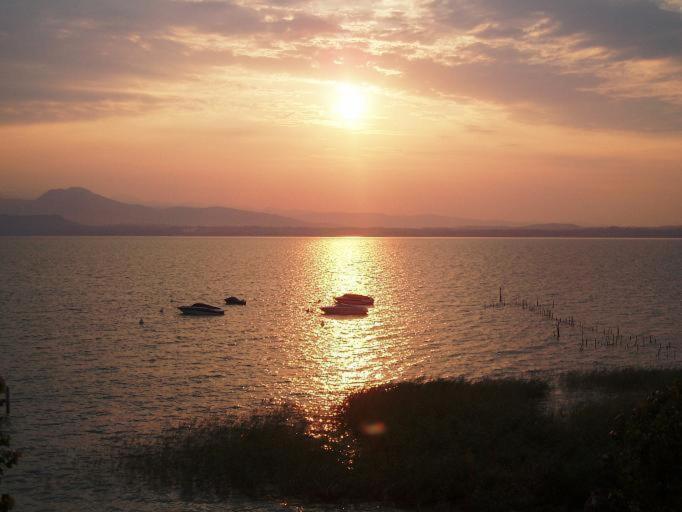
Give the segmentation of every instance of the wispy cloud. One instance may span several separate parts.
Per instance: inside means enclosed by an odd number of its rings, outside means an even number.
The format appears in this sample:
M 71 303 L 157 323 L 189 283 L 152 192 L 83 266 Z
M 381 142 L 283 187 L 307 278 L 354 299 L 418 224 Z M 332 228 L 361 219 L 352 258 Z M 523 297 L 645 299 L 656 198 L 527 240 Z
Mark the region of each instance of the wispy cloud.
M 285 73 L 293 77 L 327 79 L 349 76 L 381 86 L 449 101 L 477 101 L 501 107 L 516 119 L 582 127 L 646 131 L 682 130 L 682 17 L 678 3 L 647 0 L 513 0 L 358 1 L 351 4 L 332 1 L 246 1 L 94 0 L 87 2 L 72 0 L 6 0 L 0 4 L 0 68 L 4 77 L 0 92 L 0 121 L 8 123 L 77 119 L 115 114 L 128 115 L 173 105 L 177 98 L 166 92 L 171 85 L 198 79 L 219 69 L 244 68 L 259 73 Z

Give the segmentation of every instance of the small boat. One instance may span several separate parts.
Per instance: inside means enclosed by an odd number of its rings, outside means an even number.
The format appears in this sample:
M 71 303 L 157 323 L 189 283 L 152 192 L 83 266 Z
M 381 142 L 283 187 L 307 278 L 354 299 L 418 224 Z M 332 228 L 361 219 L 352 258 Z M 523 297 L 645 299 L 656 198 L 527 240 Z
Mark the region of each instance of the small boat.
M 246 300 L 244 299 L 240 299 L 236 297 L 232 296 L 225 298 L 225 301 L 226 305 L 246 305 Z
M 363 295 L 350 293 L 347 293 L 338 297 L 335 297 L 335 301 L 339 304 L 347 305 L 366 306 L 374 306 L 374 298 L 370 296 Z
M 224 315 L 224 311 L 218 307 L 202 303 L 196 303 L 190 306 L 181 306 L 177 308 L 185 315 Z
M 327 315 L 359 316 L 367 315 L 368 311 L 367 307 L 358 305 L 338 304 L 332 306 L 324 306 L 320 307 L 320 310 Z

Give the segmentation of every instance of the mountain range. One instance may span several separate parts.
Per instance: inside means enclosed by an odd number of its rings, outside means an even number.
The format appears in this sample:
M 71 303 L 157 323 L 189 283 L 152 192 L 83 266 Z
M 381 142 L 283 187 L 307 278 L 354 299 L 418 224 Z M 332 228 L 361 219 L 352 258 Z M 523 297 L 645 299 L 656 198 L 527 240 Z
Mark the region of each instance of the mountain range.
M 0 199 L 0 235 L 144 235 L 265 236 L 410 236 L 557 237 L 616 237 L 682 237 L 682 226 L 643 227 L 583 227 L 572 224 L 545 224 L 517 225 L 501 221 L 486 221 L 434 215 L 390 215 L 374 213 L 321 213 L 297 211 L 279 212 L 260 212 L 222 207 L 157 207 L 121 202 L 94 193 L 84 188 L 75 187 L 48 191 L 36 199 Z
M 275 210 L 274 213 L 321 226 L 339 226 L 363 228 L 371 228 L 376 227 L 417 229 L 436 228 L 472 227 L 495 226 L 503 227 L 512 226 L 518 226 L 523 224 L 504 221 L 472 219 L 430 214 L 406 215 L 393 215 L 378 213 L 321 212 L 315 212 L 295 210 Z
M 50 190 L 34 200 L 18 199 L 0 199 L 0 214 L 11 215 L 58 215 L 69 221 L 94 226 L 128 225 L 143 226 L 203 226 L 207 227 L 228 226 L 259 226 L 268 227 L 299 226 L 306 225 L 304 221 L 273 214 L 221 207 L 196 208 L 192 207 L 175 207 L 161 208 L 121 202 L 96 194 L 84 188 L 75 187 L 71 188 Z
M 50 190 L 34 200 L 22 199 L 0 199 L 0 215 L 58 215 L 69 221 L 92 226 L 134 225 L 139 226 L 181 226 L 224 227 L 247 226 L 272 227 L 300 227 L 304 226 L 366 228 L 396 228 L 417 229 L 494 226 L 499 227 L 515 226 L 505 221 L 489 221 L 434 215 L 391 215 L 376 213 L 355 213 L 337 212 L 325 213 L 301 211 L 271 212 L 266 213 L 222 207 L 154 207 L 117 201 L 78 187 Z

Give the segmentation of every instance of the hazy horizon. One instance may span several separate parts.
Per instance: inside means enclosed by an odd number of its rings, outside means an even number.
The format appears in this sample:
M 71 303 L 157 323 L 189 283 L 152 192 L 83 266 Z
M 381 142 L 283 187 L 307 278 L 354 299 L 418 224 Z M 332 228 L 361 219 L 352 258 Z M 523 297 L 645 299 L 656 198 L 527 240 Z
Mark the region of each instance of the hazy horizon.
M 186 207 L 193 208 L 235 208 L 235 205 L 194 202 L 196 203 L 161 203 L 134 197 L 115 197 L 102 194 L 96 190 L 92 190 L 76 185 L 50 189 L 31 196 L 9 195 L 0 195 L 0 199 L 33 201 L 39 198 L 45 193 L 56 190 L 82 189 L 94 194 L 123 203 L 140 205 L 155 208 Z M 253 211 L 294 217 L 298 215 L 316 214 L 325 215 L 356 215 L 402 217 L 444 217 L 467 220 L 493 222 L 508 222 L 503 219 L 472 219 L 450 215 L 440 215 L 429 212 L 419 213 L 412 213 L 392 214 L 376 211 L 344 211 L 289 209 L 280 209 L 267 207 L 261 210 L 251 209 Z M 527 221 L 526 223 L 533 223 L 536 221 Z
M 334 1 L 116 1 L 43 0 L 34 2 L 6 2 L 0 5 L 0 67 L 4 76 L 0 91 L 0 196 L 35 197 L 49 189 L 79 186 L 121 201 L 155 205 L 223 206 L 258 211 L 352 212 L 397 215 L 429 214 L 475 219 L 498 219 L 515 223 L 561 223 L 648 226 L 682 224 L 682 2 L 649 0 L 558 2 L 554 0 L 361 1 L 350 4 Z
M 372 223 L 373 218 L 390 222 L 383 227 L 405 229 L 475 227 L 497 227 L 514 229 L 532 226 L 574 226 L 587 228 L 596 227 L 610 227 L 593 224 L 578 224 L 569 220 L 562 222 L 544 222 L 540 220 L 512 221 L 504 219 L 469 218 L 450 215 L 441 215 L 430 213 L 413 213 L 391 214 L 383 212 L 306 210 L 266 208 L 262 210 L 250 209 L 243 210 L 249 212 L 270 214 L 301 221 L 314 225 L 370 227 L 383 226 L 379 223 Z M 110 197 L 79 186 L 72 186 L 64 188 L 51 189 L 32 197 L 8 196 L 0 194 L 0 200 L 19 201 L 36 201 L 49 192 L 67 192 L 79 190 L 131 206 L 143 206 L 157 209 L 178 208 L 189 208 L 202 209 L 219 208 L 234 209 L 234 205 L 224 204 L 207 204 L 157 203 L 132 198 Z M 669 224 L 667 225 L 611 225 L 615 227 L 635 227 L 650 228 L 682 225 L 682 224 Z M 15 215 L 12 211 L 0 211 L 0 213 Z M 412 223 L 400 223 L 406 220 L 412 220 Z M 47 213 L 40 210 L 33 214 Z M 70 219 L 82 223 L 81 219 Z M 439 220 L 450 222 L 438 223 Z M 114 221 L 109 224 L 118 224 Z

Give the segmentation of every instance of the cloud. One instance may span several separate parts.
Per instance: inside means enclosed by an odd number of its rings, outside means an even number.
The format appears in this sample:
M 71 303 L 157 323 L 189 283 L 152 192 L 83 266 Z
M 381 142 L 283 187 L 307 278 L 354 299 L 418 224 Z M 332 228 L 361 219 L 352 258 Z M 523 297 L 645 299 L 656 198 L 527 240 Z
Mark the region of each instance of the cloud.
M 437 0 L 431 4 L 434 12 L 445 26 L 468 30 L 480 25 L 486 26 L 478 35 L 482 37 L 518 36 L 523 29 L 529 29 L 544 19 L 544 38 L 567 36 L 582 36 L 582 45 L 604 47 L 614 51 L 622 58 L 682 57 L 682 17 L 679 11 L 666 8 L 664 4 L 647 0 Z
M 0 122 L 10 123 L 73 119 L 118 114 L 128 115 L 159 107 L 171 107 L 175 99 L 162 92 L 170 86 L 210 74 L 213 70 L 237 66 L 261 73 L 286 73 L 304 78 L 327 79 L 351 75 L 384 86 L 453 101 L 487 102 L 506 109 L 510 115 L 524 121 L 541 121 L 580 127 L 651 131 L 682 130 L 682 19 L 679 5 L 648 0 L 420 0 L 405 2 L 313 2 L 292 0 L 239 2 L 215 0 L 194 1 L 172 0 L 6 0 L 0 4 L 0 69 L 4 77 L 0 92 Z
M 4 87 L 0 88 L 0 122 L 34 122 L 38 120 L 60 120 L 104 115 L 115 110 L 116 105 L 126 105 L 121 113 L 139 112 L 163 103 L 162 94 L 155 98 L 152 93 L 135 89 L 160 89 L 165 85 L 211 69 L 235 63 L 232 50 L 224 45 L 214 48 L 196 45 L 196 39 L 217 36 L 233 40 L 261 35 L 277 41 L 312 36 L 337 30 L 332 23 L 305 12 L 269 8 L 265 12 L 227 1 L 105 0 L 38 0 L 30 2 L 8 0 L 0 4 L 0 58 Z
M 457 101 L 477 100 L 503 106 L 513 115 L 520 119 L 535 122 L 547 122 L 583 128 L 605 128 L 652 132 L 682 130 L 682 105 L 670 101 L 666 95 L 657 96 L 643 91 L 639 96 L 604 93 L 599 92 L 604 80 L 595 73 L 577 70 L 569 70 L 556 64 L 526 60 L 524 55 L 509 52 L 502 58 L 497 51 L 490 52 L 480 47 L 474 53 L 479 57 L 490 57 L 449 65 L 429 59 L 405 59 L 396 56 L 384 65 L 401 69 L 404 73 L 392 78 L 403 86 L 424 94 L 436 93 L 450 97 Z
M 127 116 L 134 115 L 164 106 L 164 99 L 149 94 L 112 91 L 78 90 L 31 87 L 19 89 L 0 85 L 0 97 L 4 99 L 0 104 L 0 119 L 9 124 L 52 122 L 64 122 L 114 116 Z

